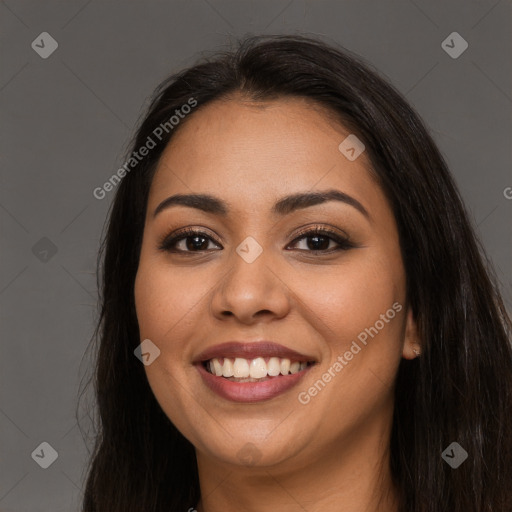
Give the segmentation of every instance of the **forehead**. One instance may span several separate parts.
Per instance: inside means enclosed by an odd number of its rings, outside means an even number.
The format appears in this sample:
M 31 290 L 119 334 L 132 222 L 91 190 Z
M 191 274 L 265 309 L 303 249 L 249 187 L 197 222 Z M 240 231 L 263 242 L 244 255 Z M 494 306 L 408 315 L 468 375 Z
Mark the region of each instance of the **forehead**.
M 207 192 L 221 197 L 241 211 L 270 207 L 284 192 L 291 193 L 336 187 L 344 192 L 360 197 L 371 203 L 383 200 L 382 193 L 370 173 L 370 163 L 364 152 L 354 161 L 349 160 L 339 151 L 339 144 L 351 134 L 342 124 L 336 121 L 331 113 L 321 106 L 306 99 L 294 98 L 257 102 L 236 98 L 214 102 L 193 113 L 174 135 L 161 157 L 153 181 L 150 194 L 150 206 L 173 193 Z

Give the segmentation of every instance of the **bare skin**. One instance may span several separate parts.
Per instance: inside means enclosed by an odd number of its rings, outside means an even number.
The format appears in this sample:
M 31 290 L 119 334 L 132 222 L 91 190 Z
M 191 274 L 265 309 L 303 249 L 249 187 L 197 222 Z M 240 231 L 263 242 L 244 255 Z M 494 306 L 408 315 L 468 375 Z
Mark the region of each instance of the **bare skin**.
M 311 512 L 397 512 L 397 503 L 389 468 L 389 442 L 393 410 L 393 384 L 401 358 L 413 359 L 420 347 L 415 323 L 406 302 L 405 277 L 395 220 L 384 194 L 369 172 L 370 165 L 365 153 L 350 162 L 337 147 L 350 131 L 332 120 L 320 108 L 299 98 L 256 103 L 237 96 L 228 101 L 217 101 L 194 113 L 176 134 L 162 156 L 151 187 L 135 291 L 136 306 L 141 339 L 150 338 L 162 352 L 152 364 L 145 367 L 152 390 L 166 415 L 196 448 L 202 498 L 196 508 L 200 512 L 258 511 Z M 192 361 L 202 350 L 229 340 L 251 341 L 270 340 L 313 357 L 318 362 L 297 386 L 267 401 L 252 403 L 236 403 L 216 395 L 203 382 Z M 285 195 L 334 189 L 349 195 L 362 205 L 368 216 L 349 203 L 333 200 L 281 215 L 270 212 L 273 204 Z M 177 194 L 208 193 L 226 202 L 230 211 L 224 216 L 181 205 L 169 207 L 153 217 L 153 212 L 164 199 Z M 157 249 L 161 238 L 185 226 L 201 231 L 205 250 L 198 251 L 183 239 L 175 243 L 175 253 Z M 325 246 L 315 254 L 310 235 L 298 238 L 300 229 L 329 228 L 354 245 L 334 252 L 338 244 L 334 239 L 324 238 Z M 241 258 L 235 249 L 250 235 L 264 250 L 251 264 Z M 383 324 L 365 345 L 357 341 L 365 329 Z M 315 394 L 307 391 L 330 370 L 331 380 Z M 344 356 L 356 341 L 362 349 L 349 359 Z M 332 370 L 340 355 L 346 363 L 340 371 Z M 376 324 L 395 305 L 395 314 Z

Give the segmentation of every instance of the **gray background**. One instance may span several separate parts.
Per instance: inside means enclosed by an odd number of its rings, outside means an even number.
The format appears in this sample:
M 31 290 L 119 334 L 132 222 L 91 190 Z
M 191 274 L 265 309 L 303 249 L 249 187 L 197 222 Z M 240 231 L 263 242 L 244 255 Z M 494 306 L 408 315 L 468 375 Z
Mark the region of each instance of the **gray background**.
M 90 361 L 85 350 L 93 331 L 96 312 L 95 262 L 101 231 L 113 193 L 99 201 L 91 194 L 121 166 L 129 139 L 153 89 L 168 74 L 192 63 L 201 53 L 223 48 L 242 34 L 304 33 L 339 42 L 368 60 L 402 91 L 428 124 L 452 170 L 481 240 L 494 264 L 509 311 L 511 303 L 512 201 L 504 197 L 511 184 L 511 2 L 502 0 L 456 1 L 368 1 L 240 1 L 202 0 L 157 2 L 80 0 L 66 1 L 0 1 L 1 47 L 0 99 L 1 103 L 1 152 L 0 220 L 2 243 L 0 274 L 1 355 L 0 360 L 0 510 L 4 512 L 78 511 L 87 453 L 75 416 L 80 380 L 90 374 Z M 470 44 L 461 56 L 453 60 L 440 45 L 455 30 Z M 60 45 L 48 59 L 41 58 L 30 45 L 43 32 L 48 32 Z M 48 469 L 42 469 L 30 455 L 45 440 L 58 452 L 58 457 Z

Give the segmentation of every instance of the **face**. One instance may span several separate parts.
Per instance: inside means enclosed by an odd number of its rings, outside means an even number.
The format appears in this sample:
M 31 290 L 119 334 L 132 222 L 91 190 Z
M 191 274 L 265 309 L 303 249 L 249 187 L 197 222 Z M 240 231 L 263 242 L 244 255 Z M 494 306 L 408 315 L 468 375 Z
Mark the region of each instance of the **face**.
M 301 99 L 276 100 L 262 103 L 237 98 L 215 102 L 194 113 L 174 136 L 160 160 L 150 190 L 140 260 L 135 285 L 136 311 L 142 340 L 148 339 L 160 349 L 160 355 L 145 367 L 150 386 L 163 411 L 196 448 L 199 458 L 237 465 L 267 465 L 306 464 L 357 440 L 377 438 L 389 431 L 393 406 L 393 383 L 401 358 L 414 358 L 414 323 L 406 305 L 405 276 L 395 220 L 384 194 L 370 173 L 370 163 L 364 151 L 354 160 L 337 147 L 351 132 L 332 120 L 321 108 Z M 204 194 L 216 198 L 214 205 L 204 200 L 194 203 L 162 202 L 174 195 Z M 212 369 L 243 376 L 255 376 L 256 382 L 235 382 L 234 378 L 208 374 L 212 356 Z M 286 196 L 333 192 L 322 200 L 282 201 Z M 217 345 L 237 340 L 242 346 L 226 345 L 215 350 Z M 288 374 L 288 358 L 294 374 Z

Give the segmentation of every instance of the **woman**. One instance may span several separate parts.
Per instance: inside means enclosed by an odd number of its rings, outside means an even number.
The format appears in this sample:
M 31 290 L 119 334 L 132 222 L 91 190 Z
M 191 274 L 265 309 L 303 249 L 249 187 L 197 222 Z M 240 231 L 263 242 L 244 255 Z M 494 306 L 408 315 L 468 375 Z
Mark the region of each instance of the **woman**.
M 173 76 L 160 86 L 137 133 L 113 203 L 103 247 L 102 302 L 95 381 L 101 428 L 89 469 L 83 512 L 145 511 L 279 511 L 510 512 L 512 473 L 512 359 L 509 321 L 493 275 L 483 257 L 446 164 L 416 113 L 391 86 L 352 54 L 299 35 L 247 38 L 236 52 L 223 54 Z

